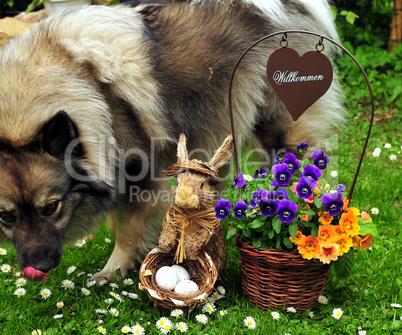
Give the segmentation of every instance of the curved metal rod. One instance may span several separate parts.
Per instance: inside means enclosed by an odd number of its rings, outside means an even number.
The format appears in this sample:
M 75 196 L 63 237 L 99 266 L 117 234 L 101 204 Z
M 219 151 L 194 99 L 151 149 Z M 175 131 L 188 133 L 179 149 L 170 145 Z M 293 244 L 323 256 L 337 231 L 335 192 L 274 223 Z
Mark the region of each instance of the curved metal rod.
M 355 63 L 359 68 L 364 76 L 370 93 L 371 101 L 371 115 L 369 128 L 355 175 L 349 192 L 347 198 L 351 200 L 356 183 L 367 147 L 373 124 L 375 106 L 372 88 L 367 75 L 362 67 L 355 57 L 344 47 L 340 44 L 332 39 L 318 33 L 301 30 L 286 30 L 277 32 L 265 36 L 255 42 L 248 47 L 239 58 L 233 69 L 230 80 L 229 85 L 228 102 L 230 118 L 231 127 L 233 138 L 236 169 L 238 175 L 240 172 L 240 167 L 237 149 L 233 115 L 232 104 L 232 88 L 234 76 L 239 64 L 246 54 L 255 46 L 263 41 L 276 35 L 292 33 L 299 33 L 313 35 L 320 37 L 321 39 L 325 39 L 342 49 Z

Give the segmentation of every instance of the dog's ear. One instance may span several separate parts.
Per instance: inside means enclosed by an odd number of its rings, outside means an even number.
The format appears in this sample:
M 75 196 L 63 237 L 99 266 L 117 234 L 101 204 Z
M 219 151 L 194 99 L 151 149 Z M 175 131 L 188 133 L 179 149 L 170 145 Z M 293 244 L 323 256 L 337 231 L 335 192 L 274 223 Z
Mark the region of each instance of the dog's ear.
M 233 150 L 233 139 L 232 135 L 229 135 L 225 140 L 221 146 L 216 152 L 212 159 L 211 159 L 209 163 L 218 169 L 222 166 L 231 158 Z
M 49 154 L 59 159 L 63 159 L 67 148 L 71 144 L 73 144 L 72 149 L 72 155 L 78 157 L 83 157 L 83 147 L 79 140 L 79 135 L 78 128 L 65 111 L 59 111 L 56 115 L 51 118 L 47 123 L 45 123 L 40 132 L 42 145 L 43 150 Z M 71 142 L 77 139 L 77 143 L 73 143 Z

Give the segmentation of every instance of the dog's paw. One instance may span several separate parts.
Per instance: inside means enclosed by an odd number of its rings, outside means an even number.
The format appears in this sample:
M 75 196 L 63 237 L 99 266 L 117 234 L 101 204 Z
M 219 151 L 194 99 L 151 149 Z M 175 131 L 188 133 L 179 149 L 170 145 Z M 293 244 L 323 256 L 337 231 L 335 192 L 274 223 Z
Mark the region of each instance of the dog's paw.
M 106 266 L 105 268 L 98 272 L 93 275 L 90 279 L 91 281 L 95 281 L 98 285 L 102 285 L 111 282 L 115 282 L 119 281 L 124 278 L 127 273 L 127 270 L 122 271 L 122 269 L 118 268 L 114 270 L 106 269 Z

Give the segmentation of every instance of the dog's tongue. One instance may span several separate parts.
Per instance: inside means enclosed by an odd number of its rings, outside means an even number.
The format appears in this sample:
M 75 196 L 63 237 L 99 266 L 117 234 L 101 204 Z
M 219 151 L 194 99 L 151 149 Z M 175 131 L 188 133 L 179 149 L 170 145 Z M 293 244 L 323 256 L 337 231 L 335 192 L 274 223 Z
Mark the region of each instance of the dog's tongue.
M 32 281 L 40 281 L 44 282 L 46 279 L 48 275 L 47 273 L 44 273 L 38 270 L 36 270 L 32 267 L 26 267 L 23 272 L 23 277 L 28 279 Z

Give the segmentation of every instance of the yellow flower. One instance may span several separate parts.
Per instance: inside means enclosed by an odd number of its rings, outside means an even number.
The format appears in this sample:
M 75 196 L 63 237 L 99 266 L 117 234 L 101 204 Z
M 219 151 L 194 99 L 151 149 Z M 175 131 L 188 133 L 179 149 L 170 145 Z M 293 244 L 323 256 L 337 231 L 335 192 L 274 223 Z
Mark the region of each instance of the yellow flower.
M 296 235 L 294 237 L 290 237 L 288 238 L 292 241 L 291 242 L 297 245 L 299 244 L 300 240 L 303 236 L 303 235 L 301 231 L 297 231 Z
M 325 247 L 321 245 L 320 248 L 320 252 L 318 253 L 318 257 L 322 263 L 327 264 L 328 264 L 332 261 L 336 261 L 338 259 L 339 253 L 339 247 L 337 244 L 333 243 L 330 246 L 326 247 Z
M 360 228 L 358 224 L 358 218 L 351 212 L 345 212 L 347 213 L 342 213 L 341 217 L 339 221 L 339 225 L 340 229 L 344 231 L 346 234 L 351 235 L 358 235 Z
M 326 224 L 330 224 L 332 222 L 333 218 L 334 217 L 330 216 L 328 212 L 324 212 L 323 214 L 322 212 L 322 216 L 320 212 L 319 214 L 320 216 L 318 220 L 321 224 L 325 225 Z
M 324 247 L 329 247 L 332 245 L 332 241 L 336 235 L 335 231 L 334 226 L 333 226 L 329 224 L 324 224 L 326 225 L 321 225 L 319 228 L 318 237 L 320 245 L 322 245 Z
M 320 248 L 319 241 L 317 237 L 309 236 L 308 237 L 304 236 L 300 239 L 299 243 L 298 248 L 299 253 L 304 257 L 302 258 L 308 259 L 317 258 L 317 255 L 320 250 Z
M 351 246 L 352 248 L 353 242 L 352 240 L 348 235 L 344 234 L 343 235 L 337 236 L 333 239 L 333 243 L 336 243 L 339 247 L 339 255 L 341 256 L 345 253 L 347 253 L 350 249 Z

